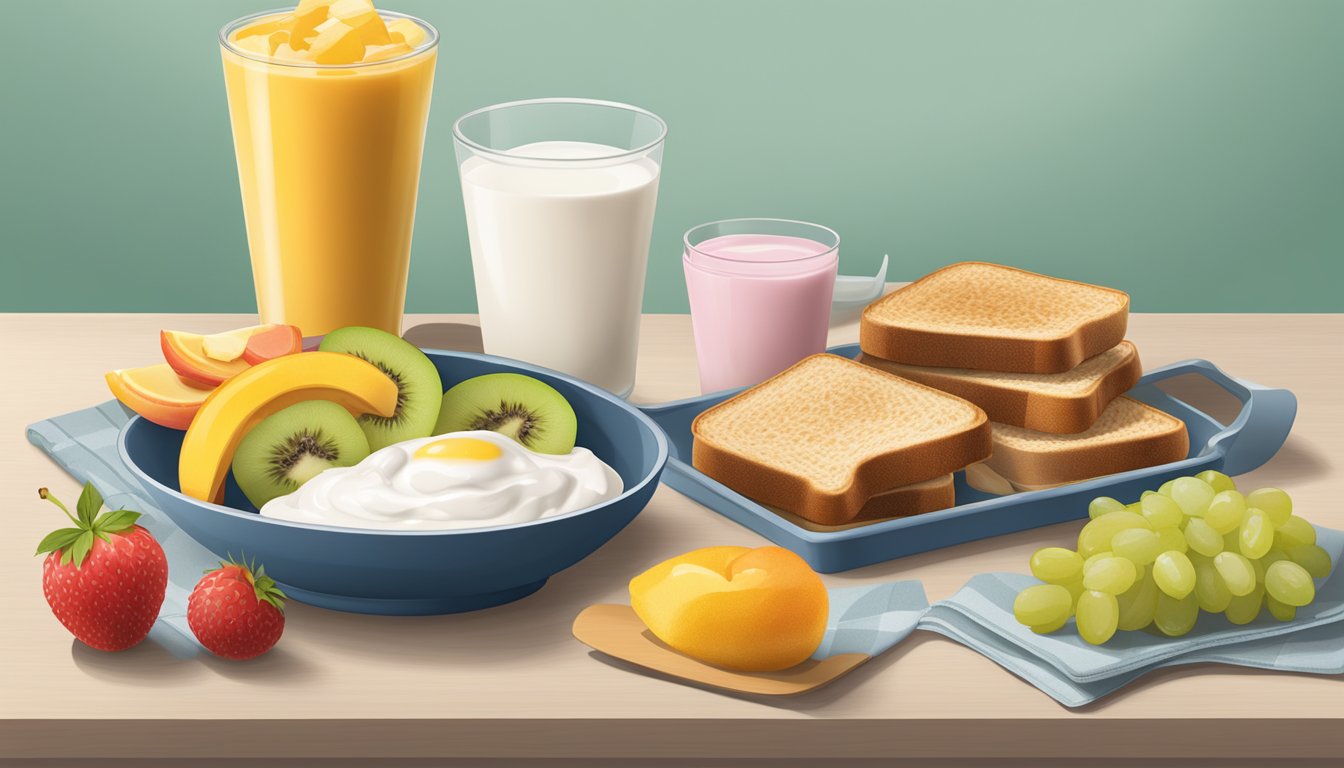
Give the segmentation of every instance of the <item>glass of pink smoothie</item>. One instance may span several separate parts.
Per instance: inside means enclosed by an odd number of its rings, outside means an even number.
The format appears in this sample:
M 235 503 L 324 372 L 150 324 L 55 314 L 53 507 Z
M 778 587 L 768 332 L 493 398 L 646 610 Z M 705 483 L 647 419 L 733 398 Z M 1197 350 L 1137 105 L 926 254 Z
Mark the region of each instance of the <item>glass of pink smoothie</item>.
M 839 235 L 829 228 L 805 222 L 779 219 L 748 218 L 717 221 L 698 226 L 685 233 L 683 263 L 689 297 L 702 392 L 710 392 L 759 383 L 807 356 L 825 351 L 832 297 L 838 263 Z

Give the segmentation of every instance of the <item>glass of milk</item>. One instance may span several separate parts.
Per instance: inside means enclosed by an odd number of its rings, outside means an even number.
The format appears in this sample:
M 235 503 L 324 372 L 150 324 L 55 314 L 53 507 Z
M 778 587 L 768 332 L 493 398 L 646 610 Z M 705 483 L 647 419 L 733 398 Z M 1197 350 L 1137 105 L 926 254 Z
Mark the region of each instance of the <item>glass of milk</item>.
M 485 352 L 523 360 L 573 375 L 625 397 L 633 390 L 640 315 L 666 126 L 663 120 L 648 111 L 620 103 L 557 97 L 507 103 L 472 111 L 455 121 L 454 133 Z
M 684 235 L 683 263 L 689 298 L 702 392 L 706 393 L 756 384 L 780 372 L 809 355 L 825 351 L 829 327 L 830 309 L 838 265 L 839 235 L 821 225 L 789 220 L 752 218 L 713 222 L 694 227 Z

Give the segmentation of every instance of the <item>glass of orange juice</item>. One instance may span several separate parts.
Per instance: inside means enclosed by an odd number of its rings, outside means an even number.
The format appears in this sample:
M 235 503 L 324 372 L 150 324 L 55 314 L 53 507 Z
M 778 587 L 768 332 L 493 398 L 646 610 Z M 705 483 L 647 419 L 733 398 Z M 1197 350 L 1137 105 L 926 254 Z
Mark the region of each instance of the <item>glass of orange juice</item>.
M 309 337 L 351 325 L 364 325 L 400 334 L 423 146 L 436 60 L 437 32 L 430 24 L 403 14 L 375 11 L 369 0 L 301 0 L 293 11 L 269 11 L 240 18 L 221 28 L 220 43 L 260 322 L 297 325 Z

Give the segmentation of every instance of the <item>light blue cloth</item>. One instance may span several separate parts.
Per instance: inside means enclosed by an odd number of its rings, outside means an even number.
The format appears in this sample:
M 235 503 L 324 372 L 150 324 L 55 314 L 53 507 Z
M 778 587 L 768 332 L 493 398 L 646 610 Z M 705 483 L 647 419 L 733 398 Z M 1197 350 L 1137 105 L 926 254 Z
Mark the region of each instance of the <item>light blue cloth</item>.
M 192 588 L 207 569 L 218 565 L 218 558 L 181 531 L 147 500 L 135 478 L 127 471 L 117 452 L 117 440 L 120 429 L 132 414 L 114 400 L 98 406 L 52 418 L 29 426 L 26 433 L 29 441 L 45 452 L 63 469 L 82 483 L 91 480 L 103 495 L 108 509 L 128 508 L 143 514 L 138 522 L 151 532 L 164 549 L 169 565 L 169 583 L 159 619 L 151 631 L 148 641 L 157 643 L 176 656 L 186 658 L 196 655 L 201 649 L 186 622 L 186 602 Z
M 1344 532 L 1318 528 L 1319 542 L 1337 563 L 1333 574 L 1318 586 L 1317 600 L 1310 606 L 1299 609 L 1295 621 L 1282 623 L 1264 615 L 1245 627 L 1235 627 L 1220 616 L 1203 615 L 1190 635 L 1174 639 L 1146 632 L 1124 632 L 1103 646 L 1088 646 L 1069 626 L 1051 635 L 1035 635 L 1014 620 L 1011 605 L 1018 590 L 1037 581 L 1023 574 L 983 574 L 975 577 L 953 597 L 930 607 L 920 582 L 905 581 L 831 590 L 828 627 L 814 659 L 852 651 L 877 656 L 906 639 L 916 628 L 936 632 L 971 647 L 1067 706 L 1082 706 L 1123 687 L 1154 668 L 1208 662 L 1295 672 L 1344 675 L 1344 578 L 1338 565 L 1344 555 Z M 175 526 L 150 503 L 119 458 L 116 447 L 118 432 L 131 414 L 114 400 L 98 406 L 46 420 L 28 427 L 28 439 L 79 481 L 92 480 L 105 496 L 109 508 L 131 508 L 144 514 L 141 521 L 163 546 L 170 565 L 170 581 L 162 612 L 149 638 L 177 656 L 190 657 L 201 651 L 185 620 L 186 599 L 197 578 L 218 559 Z
M 873 585 L 829 590 L 830 607 L 827 630 L 819 647 L 813 658 L 819 660 L 841 653 L 860 653 L 876 656 L 890 649 L 912 633 L 929 606 L 921 583 L 917 581 L 901 581 Z

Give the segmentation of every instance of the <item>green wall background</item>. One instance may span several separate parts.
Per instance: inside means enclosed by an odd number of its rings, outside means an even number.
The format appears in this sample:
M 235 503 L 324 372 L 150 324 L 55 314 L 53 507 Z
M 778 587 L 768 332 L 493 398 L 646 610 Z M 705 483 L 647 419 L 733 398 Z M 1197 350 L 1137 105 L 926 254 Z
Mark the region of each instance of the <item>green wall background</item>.
M 915 2 L 900 0 L 386 0 L 387 7 L 424 17 L 441 29 L 442 44 L 420 196 L 408 310 L 473 311 L 475 306 L 451 136 L 453 118 L 480 105 L 536 96 L 577 95 L 633 102 L 663 115 L 670 125 L 645 306 L 648 312 L 686 311 L 678 239 L 687 227 L 716 218 L 762 215 L 817 220 L 842 233 L 842 271 L 861 274 L 890 252 L 893 279 L 910 279 L 954 260 L 987 259 L 1127 289 L 1139 311 L 1342 311 L 1344 276 L 1344 3 L 1330 0 L 952 0 Z M 0 51 L 0 311 L 245 311 L 255 309 L 215 33 L 220 24 L 281 0 L 0 0 L 8 33 Z

